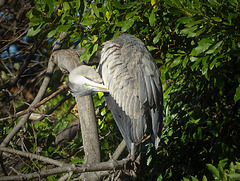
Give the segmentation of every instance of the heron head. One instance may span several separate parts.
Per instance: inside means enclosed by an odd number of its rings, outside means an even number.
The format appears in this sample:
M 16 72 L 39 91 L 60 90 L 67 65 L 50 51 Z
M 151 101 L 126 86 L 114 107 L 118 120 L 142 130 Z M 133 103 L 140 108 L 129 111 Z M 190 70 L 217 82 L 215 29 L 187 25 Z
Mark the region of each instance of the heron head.
M 88 95 L 95 91 L 96 92 L 108 92 L 107 88 L 102 84 L 102 80 L 99 74 L 95 71 L 93 67 L 88 66 L 84 65 L 82 65 L 72 70 L 69 75 L 69 82 L 68 84 L 70 88 L 73 95 L 76 96 L 81 96 Z

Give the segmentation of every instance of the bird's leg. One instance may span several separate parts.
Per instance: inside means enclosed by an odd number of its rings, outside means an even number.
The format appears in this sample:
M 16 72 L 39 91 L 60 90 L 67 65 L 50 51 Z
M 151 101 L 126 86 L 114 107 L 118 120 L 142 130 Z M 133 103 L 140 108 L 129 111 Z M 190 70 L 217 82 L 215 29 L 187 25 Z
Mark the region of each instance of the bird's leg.
M 137 166 L 135 162 L 135 144 L 133 143 L 131 143 L 131 151 L 130 155 L 131 161 L 131 165 L 133 166 L 133 170 L 130 170 L 130 175 L 134 177 L 136 177 L 136 173 L 135 173 L 137 170 Z
M 131 143 L 131 151 L 130 156 L 132 161 L 134 162 L 135 158 L 135 144 L 133 143 Z
M 141 144 L 139 144 L 139 149 L 138 147 L 139 153 L 139 154 L 136 159 L 135 162 L 139 165 L 140 165 L 141 155 Z

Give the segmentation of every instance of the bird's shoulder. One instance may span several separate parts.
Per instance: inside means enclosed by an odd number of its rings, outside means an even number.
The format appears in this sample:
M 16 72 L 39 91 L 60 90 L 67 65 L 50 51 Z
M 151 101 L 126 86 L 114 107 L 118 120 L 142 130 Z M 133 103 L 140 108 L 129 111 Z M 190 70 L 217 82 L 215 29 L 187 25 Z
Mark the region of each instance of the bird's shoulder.
M 159 84 L 159 76 L 158 71 L 154 63 L 151 55 L 145 47 L 141 44 L 132 44 L 134 43 L 120 44 L 115 42 L 109 41 L 104 46 L 102 53 L 102 70 L 101 72 L 104 83 L 109 89 L 111 94 L 116 101 L 123 109 L 130 116 L 135 118 L 139 115 L 144 114 L 145 108 L 149 105 L 153 106 L 157 100 L 157 95 L 155 90 L 159 88 L 157 84 Z

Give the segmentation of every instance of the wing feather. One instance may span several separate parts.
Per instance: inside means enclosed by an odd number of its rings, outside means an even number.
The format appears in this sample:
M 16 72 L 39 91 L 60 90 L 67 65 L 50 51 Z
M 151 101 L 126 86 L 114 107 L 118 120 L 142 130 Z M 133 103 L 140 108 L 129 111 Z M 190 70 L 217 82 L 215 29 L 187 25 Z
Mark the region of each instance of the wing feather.
M 152 135 L 155 142 L 155 146 L 157 146 L 159 141 L 162 127 L 162 91 L 160 77 L 158 70 L 152 59 L 151 55 L 140 40 L 130 35 L 125 35 L 121 38 L 122 35 L 115 39 L 104 43 L 104 47 L 102 51 L 102 54 L 98 71 L 102 78 L 110 93 L 106 98 L 107 104 L 113 115 L 118 127 L 126 142 L 130 152 L 132 142 L 138 144 L 142 139 L 146 129 L 148 127 Z

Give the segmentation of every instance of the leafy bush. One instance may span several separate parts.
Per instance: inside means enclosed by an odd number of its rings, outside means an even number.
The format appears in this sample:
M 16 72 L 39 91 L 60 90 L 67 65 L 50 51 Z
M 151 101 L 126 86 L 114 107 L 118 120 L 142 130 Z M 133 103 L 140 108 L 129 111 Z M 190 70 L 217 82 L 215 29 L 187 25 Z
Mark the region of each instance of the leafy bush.
M 240 180 L 240 163 L 238 162 L 235 163 L 235 165 L 232 161 L 229 166 L 227 163 L 228 161 L 228 159 L 224 159 L 219 161 L 217 169 L 214 165 L 210 164 L 207 164 L 208 170 L 211 171 L 212 175 L 213 179 L 217 181 L 235 181 Z M 191 176 L 191 180 L 194 181 L 200 181 L 195 177 Z M 202 181 L 206 181 L 209 180 L 204 174 Z M 184 177 L 182 181 L 190 181 L 190 179 L 185 178 Z M 227 165 L 229 168 L 226 168 Z M 212 179 L 212 178 L 210 179 L 211 181 Z
M 216 180 L 239 180 L 239 162 L 234 163 L 240 158 L 239 148 L 240 144 L 240 57 L 240 5 L 238 0 L 210 0 L 200 1 L 180 0 L 104 1 L 81 1 L 75 0 L 65 1 L 49 0 L 47 1 L 36 1 L 33 9 L 27 13 L 30 28 L 26 36 L 34 36 L 40 39 L 46 39 L 47 44 L 43 52 L 49 51 L 60 33 L 64 31 L 68 33 L 69 39 L 67 47 L 77 44 L 79 48 L 87 48 L 79 60 L 87 59 L 91 61 L 92 56 L 103 42 L 116 37 L 121 33 L 127 33 L 132 34 L 144 41 L 154 58 L 161 73 L 164 91 L 164 126 L 160 148 L 153 150 L 153 144 L 146 141 L 142 149 L 142 160 L 138 180 L 189 180 L 190 178 L 194 181 L 200 179 L 205 180 L 214 178 Z M 71 161 L 82 162 L 83 153 L 79 150 L 75 152 L 81 144 L 81 136 L 64 147 L 51 148 L 47 149 L 45 140 L 50 139 L 46 133 L 58 128 L 50 120 L 40 122 L 32 128 L 30 123 L 27 131 L 34 133 L 34 129 L 38 130 L 38 138 L 45 147 L 41 154 L 54 156 Z M 111 132 L 102 142 L 103 160 L 107 157 L 108 153 L 114 150 L 120 141 L 121 137 L 115 126 L 111 115 L 107 109 L 102 106 L 103 100 L 101 95 L 94 95 L 95 106 L 100 108 L 101 115 L 98 119 L 100 133 L 101 137 Z M 70 118 L 58 112 L 59 122 L 57 126 L 62 128 L 68 124 Z M 34 136 L 27 137 L 30 147 L 34 147 Z M 8 123 L 4 130 L 9 130 L 12 125 Z M 44 55 L 40 62 L 46 62 Z M 64 113 L 68 110 L 63 105 Z

